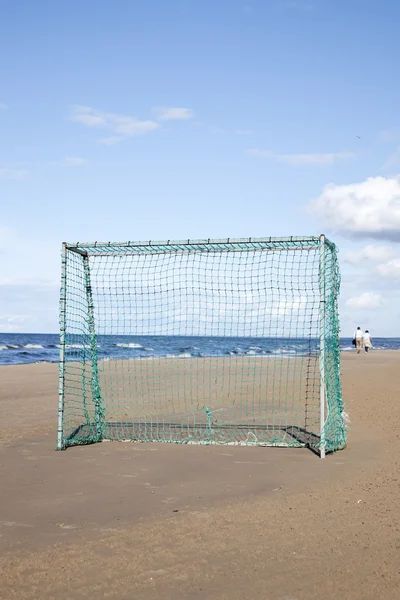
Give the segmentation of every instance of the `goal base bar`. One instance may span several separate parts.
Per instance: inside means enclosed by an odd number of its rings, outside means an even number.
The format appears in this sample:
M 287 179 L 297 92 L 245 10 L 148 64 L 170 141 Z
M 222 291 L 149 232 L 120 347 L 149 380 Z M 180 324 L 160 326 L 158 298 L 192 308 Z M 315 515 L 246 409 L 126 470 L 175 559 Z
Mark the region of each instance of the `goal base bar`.
M 94 423 L 80 426 L 66 438 L 64 447 L 101 442 L 109 442 L 114 441 L 136 443 L 172 443 L 186 445 L 207 445 L 293 448 L 306 447 L 322 456 L 319 436 L 297 426 L 268 426 L 245 424 L 215 426 L 210 428 L 209 424 L 205 423 L 183 426 L 176 423 L 155 423 L 151 425 L 133 421 L 124 421 L 114 422 L 110 421 L 103 424 L 103 435 L 101 439 L 95 436 L 96 427 Z

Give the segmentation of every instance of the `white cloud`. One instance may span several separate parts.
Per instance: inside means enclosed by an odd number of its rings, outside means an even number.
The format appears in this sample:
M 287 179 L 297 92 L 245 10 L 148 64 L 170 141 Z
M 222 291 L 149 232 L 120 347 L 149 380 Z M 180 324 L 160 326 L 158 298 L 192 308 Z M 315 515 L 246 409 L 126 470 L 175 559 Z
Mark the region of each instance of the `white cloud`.
M 8 105 L 2 102 L 0 102 L 0 111 L 4 111 L 8 109 Z
M 378 308 L 382 306 L 382 299 L 381 295 L 373 292 L 365 292 L 360 295 L 355 297 L 349 298 L 346 302 L 346 306 L 356 309 L 373 309 Z
M 400 278 L 400 258 L 395 258 L 385 263 L 381 264 L 377 266 L 376 271 L 380 276 L 389 278 L 396 279 Z
M 354 236 L 382 238 L 400 240 L 400 176 L 390 178 L 380 177 L 370 178 L 363 182 L 346 185 L 328 184 L 323 190 L 322 194 L 309 205 L 309 210 L 317 216 L 327 228 L 347 233 Z
M 369 245 L 358 251 L 353 251 L 348 253 L 345 257 L 345 261 L 351 264 L 358 264 L 364 261 L 378 262 L 386 260 L 393 256 L 394 253 L 392 248 L 389 246 L 385 246 Z
M 75 156 L 68 156 L 60 163 L 62 166 L 71 167 L 80 167 L 85 165 L 89 163 L 88 162 L 87 160 L 83 158 Z
M 297 167 L 306 166 L 324 166 L 331 165 L 338 161 L 348 159 L 354 159 L 356 155 L 350 152 L 322 153 L 308 154 L 304 153 L 294 154 L 282 153 L 282 154 L 256 148 L 247 150 L 249 154 L 263 158 L 274 160 L 277 162 Z
M 135 117 L 99 111 L 91 107 L 83 106 L 79 106 L 74 108 L 71 116 L 71 120 L 82 124 L 91 128 L 107 129 L 113 132 L 113 136 L 99 140 L 103 143 L 115 143 L 125 138 L 147 134 L 155 130 L 160 126 L 157 122 L 150 120 L 139 120 Z
M 0 179 L 20 180 L 24 179 L 29 175 L 29 171 L 24 169 L 8 168 L 0 168 Z
M 162 121 L 175 120 L 188 120 L 194 118 L 194 111 L 190 108 L 168 107 L 163 108 L 159 108 L 153 109 L 158 119 Z

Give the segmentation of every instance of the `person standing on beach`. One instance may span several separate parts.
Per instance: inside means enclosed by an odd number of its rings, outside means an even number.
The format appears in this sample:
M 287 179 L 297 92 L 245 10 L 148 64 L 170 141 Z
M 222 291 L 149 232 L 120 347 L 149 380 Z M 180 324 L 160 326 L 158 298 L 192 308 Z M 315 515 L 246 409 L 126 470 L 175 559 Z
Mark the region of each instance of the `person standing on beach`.
M 367 352 L 368 354 L 369 348 L 372 348 L 372 339 L 370 334 L 368 330 L 366 330 L 363 337 L 363 343 L 365 350 L 366 354 Z
M 357 327 L 357 329 L 354 334 L 355 343 L 357 352 L 359 355 L 363 345 L 363 340 L 364 336 L 362 331 L 360 327 Z

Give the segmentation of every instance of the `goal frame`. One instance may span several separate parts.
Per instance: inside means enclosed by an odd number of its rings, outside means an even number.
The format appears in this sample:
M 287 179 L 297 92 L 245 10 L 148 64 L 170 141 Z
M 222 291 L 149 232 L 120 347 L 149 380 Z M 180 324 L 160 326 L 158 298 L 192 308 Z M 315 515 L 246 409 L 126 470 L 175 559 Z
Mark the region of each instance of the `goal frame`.
M 319 394 L 320 414 L 318 451 L 321 458 L 325 457 L 327 451 L 326 438 L 326 425 L 329 408 L 327 397 L 325 365 L 326 351 L 325 337 L 326 331 L 325 268 L 326 250 L 336 253 L 336 246 L 322 234 L 318 236 L 301 237 L 295 236 L 285 237 L 204 239 L 174 241 L 122 242 L 90 242 L 62 243 L 61 260 L 60 315 L 60 341 L 58 407 L 57 450 L 64 450 L 68 446 L 64 439 L 64 410 L 65 388 L 66 347 L 67 281 L 67 258 L 69 251 L 82 256 L 86 287 L 85 291 L 88 309 L 87 319 L 90 336 L 90 351 L 92 367 L 91 385 L 97 438 L 95 441 L 105 441 L 103 434 L 103 410 L 97 376 L 97 342 L 89 261 L 89 256 L 110 256 L 118 247 L 124 255 L 141 253 L 150 254 L 159 254 L 167 252 L 194 252 L 198 251 L 211 252 L 243 252 L 243 250 L 277 251 L 290 249 L 319 250 L 319 365 L 320 381 Z M 340 279 L 338 267 L 335 272 L 337 289 L 339 289 Z M 333 306 L 337 313 L 337 293 L 333 299 Z M 338 364 L 340 382 L 340 358 Z M 346 445 L 345 438 L 341 448 Z M 267 446 L 280 444 L 261 444 Z M 339 336 L 336 344 L 339 348 Z M 341 399 L 341 385 L 339 392 Z

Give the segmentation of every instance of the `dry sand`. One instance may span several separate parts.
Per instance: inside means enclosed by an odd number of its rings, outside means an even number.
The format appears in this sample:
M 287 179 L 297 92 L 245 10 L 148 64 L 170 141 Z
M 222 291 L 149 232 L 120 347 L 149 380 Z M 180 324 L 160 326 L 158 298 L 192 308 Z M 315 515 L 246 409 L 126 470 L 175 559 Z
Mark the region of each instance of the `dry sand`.
M 227 600 L 245 598 L 268 600 L 397 600 L 400 596 L 400 353 L 376 352 L 366 355 L 346 354 L 343 358 L 344 397 L 352 420 L 348 448 L 321 460 L 306 449 L 298 449 L 110 443 L 73 448 L 61 453 L 54 452 L 57 402 L 57 372 L 54 364 L 0 367 L 0 599 L 78 599 L 82 598 Z

